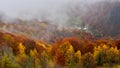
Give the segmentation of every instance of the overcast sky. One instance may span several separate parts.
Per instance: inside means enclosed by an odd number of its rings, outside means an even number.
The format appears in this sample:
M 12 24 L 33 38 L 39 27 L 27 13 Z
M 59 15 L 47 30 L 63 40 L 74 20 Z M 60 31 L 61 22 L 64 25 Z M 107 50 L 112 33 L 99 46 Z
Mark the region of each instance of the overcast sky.
M 27 15 L 32 14 L 36 14 L 37 16 L 38 13 L 47 12 L 53 12 L 60 9 L 60 7 L 67 3 L 80 1 L 83 2 L 81 1 L 91 2 L 92 1 L 93 3 L 93 0 L 0 0 L 0 11 L 3 12 L 9 16 L 16 16 L 26 14 L 26 15 L 29 14 Z
M 51 12 L 51 11 L 55 11 L 56 8 L 60 8 L 59 7 L 69 1 L 67 0 L 0 0 L 0 11 L 6 13 L 8 15 L 13 16 L 17 15 L 26 14 L 26 15 L 31 13 L 35 14 L 36 13 L 48 11 Z
M 48 12 L 54 11 L 60 7 L 61 6 L 67 3 L 72 2 L 76 2 L 81 0 L 0 0 L 0 11 L 6 13 L 6 14 L 11 16 L 18 15 L 25 13 L 25 14 L 36 13 L 44 11 L 42 12 L 46 11 L 50 11 Z M 87 1 L 89 0 L 85 0 Z

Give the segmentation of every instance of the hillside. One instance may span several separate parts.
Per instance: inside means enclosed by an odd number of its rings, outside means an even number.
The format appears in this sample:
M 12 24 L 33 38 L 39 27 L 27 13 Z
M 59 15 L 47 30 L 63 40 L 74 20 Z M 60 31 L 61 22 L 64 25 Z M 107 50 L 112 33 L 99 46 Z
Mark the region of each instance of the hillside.
M 1 23 L 1 28 L 0 26 L 1 31 L 6 32 L 8 32 L 14 34 L 21 34 L 31 38 L 34 39 L 46 41 L 46 42 L 51 43 L 55 42 L 55 40 L 59 38 L 63 38 L 67 37 L 76 36 L 80 38 L 84 38 L 93 39 L 95 38 L 89 33 L 84 30 L 76 29 L 78 28 L 73 28 L 68 26 L 64 26 L 60 27 L 59 25 L 53 24 L 51 23 L 53 22 L 35 21 L 36 20 L 28 21 L 20 19 L 19 21 L 19 19 L 17 20 L 16 20 L 10 23 L 9 22 L 5 22 Z
M 120 41 L 119 39 L 113 40 L 109 38 L 108 40 L 107 38 L 96 40 L 85 39 L 74 37 L 70 37 L 56 40 L 56 42 L 51 44 L 49 44 L 45 42 L 37 40 L 33 40 L 25 36 L 21 35 L 13 34 L 6 32 L 0 32 L 0 62 L 1 68 L 28 68 L 26 67 L 35 68 L 68 68 L 66 67 L 75 68 L 80 68 L 78 67 L 87 68 L 94 68 L 101 67 L 99 68 L 106 67 L 119 67 L 120 55 Z
M 57 16 L 57 12 L 56 13 L 52 12 L 53 14 L 53 19 L 55 15 L 55 19 L 54 21 L 46 18 L 50 15 L 49 14 L 41 15 L 41 19 L 37 18 L 35 18 L 40 16 L 39 15 L 31 19 L 26 19 L 18 17 L 19 18 L 13 18 L 8 19 L 8 18 L 4 16 L 2 18 L 2 12 L 0 15 L 0 68 L 120 68 L 120 16 L 120 1 L 118 0 L 113 1 L 105 0 L 107 1 L 102 1 L 94 2 L 89 4 L 87 3 L 82 4 L 80 3 L 76 3 L 72 5 L 72 3 L 67 3 L 70 5 L 66 6 L 62 6 L 68 8 L 62 8 L 62 15 L 60 10 L 58 13 L 58 16 L 60 16 L 60 19 L 57 19 L 56 14 Z M 52 8 L 48 10 L 52 10 L 54 8 Z M 87 4 L 86 6 L 83 4 Z M 43 10 L 42 8 L 41 11 Z M 3 18 L 5 17 L 6 19 Z

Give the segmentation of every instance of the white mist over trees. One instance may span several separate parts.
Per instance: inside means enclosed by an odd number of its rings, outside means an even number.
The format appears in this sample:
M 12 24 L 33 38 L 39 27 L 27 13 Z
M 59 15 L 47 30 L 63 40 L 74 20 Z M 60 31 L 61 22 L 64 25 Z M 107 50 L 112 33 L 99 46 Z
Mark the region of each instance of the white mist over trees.
M 75 0 L 77 1 L 69 0 L 34 0 L 29 0 L 21 1 L 17 0 L 9 1 L 5 0 L 3 1 L 1 0 L 0 2 L 1 6 L 0 7 L 0 11 L 2 12 L 0 15 L 0 19 L 5 22 L 7 21 L 10 25 L 11 21 L 13 23 L 17 23 L 16 28 L 18 24 L 19 25 L 26 25 L 24 26 L 26 30 L 27 28 L 25 26 L 31 27 L 32 27 L 37 30 L 34 30 L 33 29 L 33 33 L 37 34 L 37 31 L 38 31 L 42 28 L 35 24 L 38 23 L 36 24 L 43 22 L 48 25 L 50 25 L 46 27 L 48 28 L 43 28 L 41 29 L 45 29 L 47 35 L 48 34 L 52 35 L 56 34 L 56 36 L 62 34 L 60 35 L 68 36 L 72 36 L 75 34 L 72 32 L 73 30 L 84 31 L 90 33 L 95 36 L 97 37 L 106 36 L 114 36 L 117 34 L 118 36 L 119 32 L 117 30 L 119 26 L 120 25 L 116 24 L 117 25 L 115 29 L 114 27 L 115 27 L 114 23 L 109 23 L 108 25 L 108 21 L 114 22 L 114 20 L 112 20 L 112 15 L 111 17 L 112 12 L 112 8 L 114 10 L 113 8 L 116 3 L 114 2 L 120 2 L 119 0 L 82 0 Z M 64 29 L 67 30 L 69 31 L 65 33 Z M 10 29 L 13 31 L 14 31 L 14 29 Z M 60 30 L 61 32 L 60 32 L 56 30 Z M 119 15 L 117 14 L 118 15 L 118 19 L 119 19 Z M 28 32 L 28 34 L 30 34 L 29 31 Z M 15 30 L 15 31 L 19 32 L 16 30 Z M 24 30 L 21 31 L 24 32 Z M 64 33 L 61 33 L 62 31 Z M 69 35 L 67 34 L 68 32 L 69 34 Z M 41 35 L 44 36 L 44 35 L 45 34 Z M 109 28 L 109 32 L 108 30 Z M 53 26 L 54 25 L 56 26 Z

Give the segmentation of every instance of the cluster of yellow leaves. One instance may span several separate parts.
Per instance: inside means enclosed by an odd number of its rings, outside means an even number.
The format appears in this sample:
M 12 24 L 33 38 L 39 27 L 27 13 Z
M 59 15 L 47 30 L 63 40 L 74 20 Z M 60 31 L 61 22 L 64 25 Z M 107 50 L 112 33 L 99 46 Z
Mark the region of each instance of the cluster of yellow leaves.
M 61 45 L 59 48 L 59 50 L 63 56 L 64 56 L 66 60 L 65 59 L 66 65 L 67 65 L 72 63 L 73 61 L 75 51 L 74 50 L 73 46 L 68 42 L 65 42 L 62 44 Z
M 108 47 L 110 46 L 104 44 L 104 45 L 99 46 L 94 48 L 94 57 L 98 65 L 101 64 L 99 65 L 108 64 L 113 64 L 118 63 L 120 59 L 119 56 L 120 53 L 116 46 L 112 47 Z
M 18 62 L 22 62 L 26 60 L 27 59 L 27 55 L 25 53 L 25 49 L 26 49 L 24 45 L 23 46 L 21 42 L 18 46 L 19 52 L 18 56 L 16 56 L 16 61 Z
M 47 49 L 46 45 L 42 43 L 38 43 L 39 46 L 43 46 L 42 47 Z
M 64 42 L 59 48 L 60 52 L 65 56 L 70 53 L 74 53 L 74 50 L 72 46 L 69 42 Z
M 19 51 L 20 56 L 21 55 L 25 54 L 25 49 L 26 49 L 24 45 L 23 46 L 21 42 L 18 47 Z
M 74 54 L 77 61 L 79 62 L 81 58 L 81 53 L 79 49 L 75 54 Z
M 30 50 L 30 55 L 35 58 L 37 58 L 37 56 L 38 54 L 36 49 L 32 50 Z
M 33 65 L 34 67 L 32 68 L 41 68 L 40 63 L 39 65 L 40 61 L 38 57 L 38 53 L 36 49 L 33 50 L 30 50 L 30 55 L 33 59 Z
M 4 40 L 8 42 L 13 42 L 13 40 L 14 40 L 12 36 L 10 35 L 5 34 L 4 36 Z
M 110 48 L 108 46 L 104 44 L 105 45 L 99 46 L 94 48 L 94 57 L 97 57 L 99 53 L 100 52 L 105 51 Z

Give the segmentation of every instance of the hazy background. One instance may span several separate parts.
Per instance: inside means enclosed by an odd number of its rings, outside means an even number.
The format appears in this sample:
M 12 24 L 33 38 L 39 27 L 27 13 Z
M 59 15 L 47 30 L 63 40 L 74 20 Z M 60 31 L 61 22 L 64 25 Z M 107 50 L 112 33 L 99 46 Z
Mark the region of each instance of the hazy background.
M 60 13 L 60 11 L 64 11 L 62 10 L 63 8 L 63 6 L 67 5 L 71 5 L 79 2 L 79 3 L 83 4 L 84 3 L 92 3 L 98 1 L 102 1 L 100 0 L 0 0 L 0 12 L 4 13 L 5 14 L 10 17 L 24 17 L 28 18 L 35 17 L 41 17 L 43 14 L 43 16 L 49 14 L 47 15 L 57 16 L 54 14 L 58 14 L 58 16 L 62 15 Z
M 94 36 L 98 37 L 109 36 L 117 36 L 120 34 L 120 30 L 118 33 L 119 25 L 120 27 L 119 21 L 115 23 L 116 19 L 119 19 L 120 17 L 119 13 L 120 11 L 118 8 L 119 8 L 120 0 L 0 0 L 0 20 L 6 21 L 4 22 L 6 23 L 7 21 L 7 26 L 6 26 L 2 28 L 6 31 L 17 32 L 22 32 L 27 34 L 31 34 L 29 35 L 32 36 L 40 35 L 36 37 L 45 37 L 45 39 L 49 37 L 54 37 L 55 34 L 57 38 L 60 34 L 61 36 L 66 37 L 76 35 L 80 36 L 79 32 L 82 31 L 89 33 Z M 46 27 L 40 26 L 37 24 L 42 24 L 40 23 L 44 22 L 43 24 L 48 26 Z M 74 34 L 74 30 L 75 32 L 77 29 L 78 33 Z M 38 32 L 42 31 L 42 30 L 44 31 L 38 34 Z M 66 31 L 67 32 L 63 31 L 61 31 L 65 29 Z M 26 28 L 27 27 L 32 27 L 30 28 Z M 27 30 L 25 32 L 24 28 L 25 29 Z M 40 22 L 37 21 L 40 20 Z M 114 14 L 114 19 L 113 17 Z M 8 21 L 5 20 L 7 19 Z M 5 28 L 8 27 L 7 29 Z M 19 25 L 18 23 L 19 21 Z M 12 27 L 11 25 L 12 23 Z M 108 30 L 109 28 L 109 32 Z M 26 20 L 27 19 L 29 20 Z M 4 23 L 3 24 L 4 26 Z M 46 23 L 48 24 L 45 24 Z M 52 23 L 54 24 L 51 24 Z M 21 27 L 18 27 L 19 26 Z M 16 29 L 17 28 L 19 29 Z

